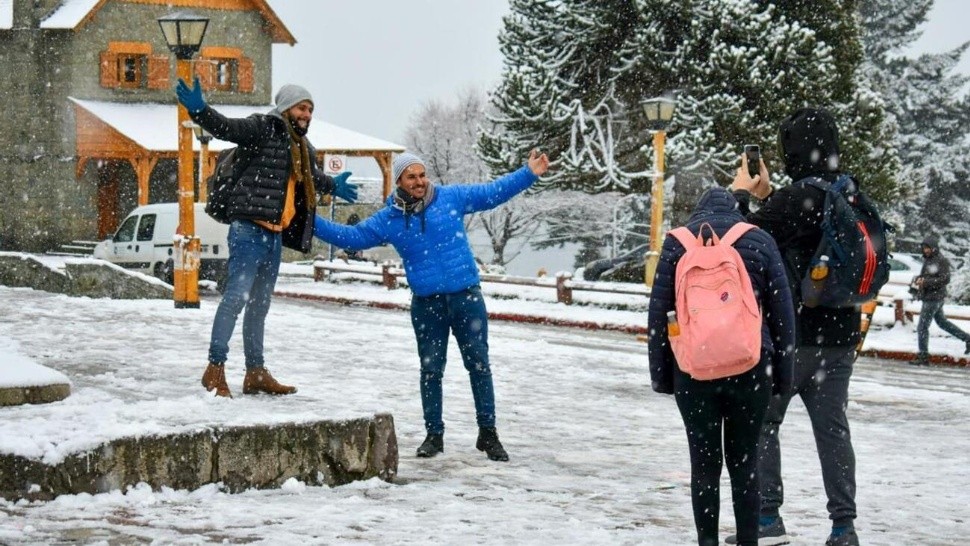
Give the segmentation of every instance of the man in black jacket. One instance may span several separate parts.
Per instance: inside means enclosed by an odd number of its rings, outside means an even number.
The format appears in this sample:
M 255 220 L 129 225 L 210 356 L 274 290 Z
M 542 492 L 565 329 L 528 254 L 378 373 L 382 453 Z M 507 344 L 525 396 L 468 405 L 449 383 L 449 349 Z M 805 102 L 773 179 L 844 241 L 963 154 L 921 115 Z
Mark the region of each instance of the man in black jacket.
M 265 115 L 256 114 L 240 119 L 227 118 L 206 104 L 197 77 L 190 88 L 181 78 L 175 88 L 179 102 L 185 106 L 193 120 L 218 139 L 236 143 L 246 164 L 230 194 L 228 215 L 231 222 L 228 237 L 229 256 L 227 282 L 213 322 L 207 366 L 202 378 L 203 387 L 221 397 L 232 397 L 225 378 L 224 364 L 228 356 L 228 346 L 238 315 L 245 308 L 243 327 L 246 373 L 243 385 L 243 394 L 263 393 L 280 395 L 295 393 L 297 388 L 278 383 L 264 366 L 263 344 L 265 319 L 279 270 L 282 246 L 308 253 L 312 242 L 317 194 L 331 194 L 351 202 L 356 201 L 356 189 L 345 181 L 350 173 L 342 173 L 335 178 L 324 175 L 315 162 L 315 152 L 306 137 L 314 107 L 310 93 L 298 85 L 284 85 L 275 97 L 276 107 Z
M 940 251 L 938 237 L 931 235 L 925 238 L 921 246 L 924 262 L 920 275 L 914 279 L 913 284 L 917 290 L 917 296 L 923 301 L 917 329 L 918 339 L 918 352 L 916 358 L 908 363 L 915 365 L 925 365 L 929 364 L 928 346 L 930 325 L 934 320 L 946 332 L 966 343 L 965 354 L 970 354 L 970 335 L 948 320 L 943 313 L 944 300 L 947 293 L 946 288 L 950 281 L 950 263 Z
M 788 538 L 778 510 L 784 501 L 778 431 L 792 397 L 800 395 L 811 419 L 833 526 L 826 546 L 850 546 L 858 544 L 853 522 L 856 517 L 855 494 L 855 460 L 846 413 L 849 381 L 852 373 L 855 348 L 859 341 L 861 316 L 858 308 L 809 308 L 802 305 L 799 284 L 822 237 L 821 224 L 825 192 L 813 186 L 798 184 L 800 180 L 813 175 L 833 183 L 839 175 L 838 131 L 832 114 L 820 109 L 802 108 L 781 122 L 779 138 L 784 157 L 786 173 L 793 183 L 776 191 L 771 188 L 765 162 L 760 163 L 759 175 L 749 177 L 745 155 L 732 186 L 741 211 L 749 222 L 761 228 L 774 238 L 785 261 L 796 309 L 796 338 L 793 393 L 772 398 L 762 431 L 759 467 L 762 498 L 760 544 L 787 544 Z M 751 195 L 763 201 L 760 210 L 750 213 L 749 204 Z

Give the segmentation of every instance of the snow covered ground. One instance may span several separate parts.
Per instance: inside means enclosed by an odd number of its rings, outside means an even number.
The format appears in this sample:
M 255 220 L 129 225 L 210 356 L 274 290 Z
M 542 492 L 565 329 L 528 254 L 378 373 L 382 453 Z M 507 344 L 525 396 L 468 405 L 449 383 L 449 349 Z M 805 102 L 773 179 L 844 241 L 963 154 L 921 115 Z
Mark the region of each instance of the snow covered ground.
M 62 496 L 51 502 L 0 502 L 0 544 L 107 543 L 199 544 L 212 542 L 280 544 L 690 544 L 695 542 L 689 497 L 689 465 L 684 431 L 672 398 L 650 392 L 645 345 L 629 334 L 492 321 L 490 340 L 500 434 L 511 456 L 510 463 L 492 463 L 473 447 L 476 431 L 468 381 L 454 345 L 445 379 L 445 455 L 426 461 L 413 456 L 423 436 L 414 340 L 407 312 L 276 299 L 267 322 L 267 364 L 280 380 L 298 385 L 299 394 L 278 398 L 241 396 L 241 342 L 234 337 L 227 376 L 238 397 L 228 401 L 205 394 L 199 383 L 217 299 L 206 295 L 199 310 L 176 310 L 169 301 L 92 300 L 0 286 L 0 376 L 16 355 L 67 375 L 74 393 L 61 403 L 0 409 L 0 450 L 54 461 L 112 437 L 229 425 L 353 417 L 384 411 L 394 414 L 401 453 L 399 477 L 393 485 L 376 480 L 330 489 L 291 482 L 279 490 L 225 494 L 216 484 L 193 491 L 152 491 L 144 486 L 101 495 Z M 959 368 L 912 368 L 900 362 L 861 358 L 854 376 L 849 407 L 858 463 L 858 529 L 865 545 L 965 544 L 970 533 L 967 505 L 970 500 L 970 370 Z M 782 429 L 787 501 L 782 511 L 795 544 L 821 544 L 828 533 L 824 496 L 809 422 L 800 403 L 795 402 Z M 643 310 L 616 311 L 554 304 L 555 291 L 548 288 L 548 303 L 489 296 L 489 310 L 575 316 L 582 320 L 645 324 Z M 278 289 L 407 302 L 407 291 L 283 278 Z M 910 325 L 873 332 L 869 339 L 890 347 L 912 349 L 916 337 Z M 734 530 L 726 475 L 721 489 L 723 534 Z M 959 355 L 963 344 L 935 335 L 930 347 Z

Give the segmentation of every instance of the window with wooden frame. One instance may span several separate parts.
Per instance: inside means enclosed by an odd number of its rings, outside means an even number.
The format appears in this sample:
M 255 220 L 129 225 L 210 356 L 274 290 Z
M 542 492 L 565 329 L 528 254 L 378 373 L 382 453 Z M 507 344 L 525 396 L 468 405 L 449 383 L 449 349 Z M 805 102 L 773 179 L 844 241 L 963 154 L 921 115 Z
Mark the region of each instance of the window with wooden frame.
M 240 48 L 213 46 L 202 47 L 199 56 L 194 63 L 194 73 L 199 77 L 202 87 L 207 90 L 233 92 L 252 93 L 254 89 L 253 64 L 252 60 L 244 56 Z
M 103 87 L 133 89 L 166 89 L 170 87 L 169 82 L 170 63 L 168 54 L 153 54 L 151 46 L 148 42 L 109 42 L 107 50 L 100 52 L 100 83 Z

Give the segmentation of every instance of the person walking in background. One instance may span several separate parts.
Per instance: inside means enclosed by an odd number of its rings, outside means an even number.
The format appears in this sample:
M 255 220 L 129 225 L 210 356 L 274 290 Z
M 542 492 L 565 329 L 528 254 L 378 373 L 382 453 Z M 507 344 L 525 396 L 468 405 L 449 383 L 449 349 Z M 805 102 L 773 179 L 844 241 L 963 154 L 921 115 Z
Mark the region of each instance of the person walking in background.
M 779 430 L 792 397 L 796 394 L 801 397 L 811 421 L 821 467 L 832 531 L 825 544 L 829 546 L 858 546 L 858 539 L 854 526 L 856 507 L 855 457 L 847 418 L 848 388 L 860 334 L 861 313 L 858 307 L 833 308 L 804 306 L 798 287 L 823 236 L 821 227 L 825 197 L 824 189 L 799 182 L 812 176 L 831 183 L 840 176 L 838 130 L 832 114 L 822 109 L 801 108 L 782 121 L 779 130 L 780 147 L 784 155 L 785 171 L 793 183 L 775 191 L 771 186 L 766 165 L 760 160 L 759 175 L 749 176 L 745 155 L 731 186 L 747 221 L 760 227 L 773 237 L 786 261 L 786 268 L 796 308 L 796 341 L 793 393 L 772 398 L 762 430 L 759 467 L 762 504 L 759 534 L 762 545 L 788 544 L 788 536 L 779 511 L 784 501 Z M 764 202 L 756 212 L 750 212 L 749 203 L 752 195 Z M 737 537 L 728 537 L 728 544 L 736 543 Z
M 306 253 L 310 249 L 318 193 L 331 194 L 351 202 L 356 201 L 356 188 L 345 182 L 350 173 L 342 173 L 334 178 L 324 175 L 315 162 L 315 151 L 306 137 L 314 110 L 314 103 L 309 91 L 297 85 L 284 85 L 275 96 L 276 107 L 265 115 L 257 114 L 241 119 L 227 118 L 205 103 L 198 77 L 191 88 L 180 78 L 175 89 L 179 102 L 186 107 L 192 119 L 216 138 L 238 144 L 248 161 L 233 187 L 228 207 L 230 225 L 227 239 L 229 251 L 227 282 L 213 322 L 207 366 L 202 378 L 203 387 L 221 397 L 232 397 L 226 380 L 224 365 L 228 357 L 229 344 L 239 313 L 245 308 L 243 335 L 246 372 L 243 387 L 243 394 L 262 393 L 284 395 L 296 392 L 296 387 L 280 384 L 265 367 L 263 345 L 265 320 L 279 271 L 282 245 Z
M 469 243 L 463 220 L 464 215 L 495 208 L 528 188 L 548 170 L 549 161 L 546 155 L 533 151 L 524 167 L 493 182 L 484 184 L 436 186 L 428 179 L 424 162 L 417 156 L 407 153 L 397 156 L 392 163 L 392 177 L 397 186 L 385 207 L 355 226 L 342 226 L 316 216 L 315 235 L 324 241 L 346 249 L 364 249 L 386 243 L 392 244 L 401 257 L 412 295 L 411 315 L 420 361 L 420 389 L 427 437 L 417 450 L 417 457 L 431 457 L 443 452 L 442 383 L 449 333 L 454 335 L 470 378 L 479 432 L 476 446 L 492 460 L 507 461 L 508 455 L 497 436 L 493 384 L 488 353 L 488 324 L 486 308 L 479 285 L 479 274 Z
M 787 394 L 791 388 L 795 317 L 785 269 L 775 242 L 762 230 L 754 228 L 740 236 L 733 245 L 743 261 L 758 306 L 764 310 L 760 324 L 760 359 L 748 372 L 712 380 L 697 380 L 685 372 L 672 351 L 667 317 L 674 309 L 677 290 L 674 273 L 686 250 L 673 236 L 667 236 L 662 249 L 649 304 L 649 362 L 653 391 L 674 395 L 686 428 L 691 464 L 691 498 L 699 546 L 719 545 L 718 534 L 720 498 L 719 487 L 723 458 L 726 462 L 730 476 L 738 544 L 757 546 L 760 504 L 757 465 L 759 435 L 771 393 Z M 734 197 L 725 189 L 715 187 L 701 197 L 686 226 L 695 237 L 708 224 L 722 241 L 731 228 L 743 221 Z
M 934 320 L 941 329 L 965 343 L 965 354 L 970 354 L 970 335 L 948 320 L 943 312 L 944 300 L 947 294 L 947 286 L 950 281 L 950 264 L 939 248 L 939 238 L 932 234 L 923 240 L 921 247 L 924 262 L 919 275 L 913 281 L 917 298 L 923 300 L 917 328 L 918 352 L 915 359 L 908 363 L 915 365 L 929 365 L 928 345 L 930 325 Z
M 366 261 L 362 250 L 353 250 L 341 249 L 340 253 L 338 253 L 338 258 L 344 259 L 346 261 L 352 260 L 357 261 Z M 349 226 L 356 226 L 360 221 L 360 216 L 356 213 L 351 213 L 346 220 L 345 224 Z

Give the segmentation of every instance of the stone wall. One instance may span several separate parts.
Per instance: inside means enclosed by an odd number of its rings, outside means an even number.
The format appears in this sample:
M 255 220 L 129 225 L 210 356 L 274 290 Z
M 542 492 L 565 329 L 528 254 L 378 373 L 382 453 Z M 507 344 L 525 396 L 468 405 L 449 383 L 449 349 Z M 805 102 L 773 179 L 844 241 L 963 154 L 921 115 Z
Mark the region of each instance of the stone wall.
M 91 259 L 79 259 L 67 262 L 63 272 L 54 270 L 27 254 L 0 252 L 0 285 L 15 287 L 24 287 L 73 296 L 81 296 L 95 298 L 131 299 L 170 299 L 174 296 L 172 287 L 153 278 L 137 273 L 128 271 L 107 262 Z
M 97 493 L 119 490 L 144 482 L 155 488 L 195 489 L 209 483 L 222 483 L 229 492 L 237 492 L 252 488 L 276 488 L 292 477 L 311 485 L 335 486 L 376 477 L 391 482 L 397 474 L 398 450 L 393 418 L 390 414 L 378 414 L 372 417 L 348 420 L 208 429 L 178 434 L 117 439 L 91 451 L 70 456 L 56 466 L 19 456 L 0 454 L 0 497 L 12 502 L 20 499 L 47 500 L 62 494 Z

